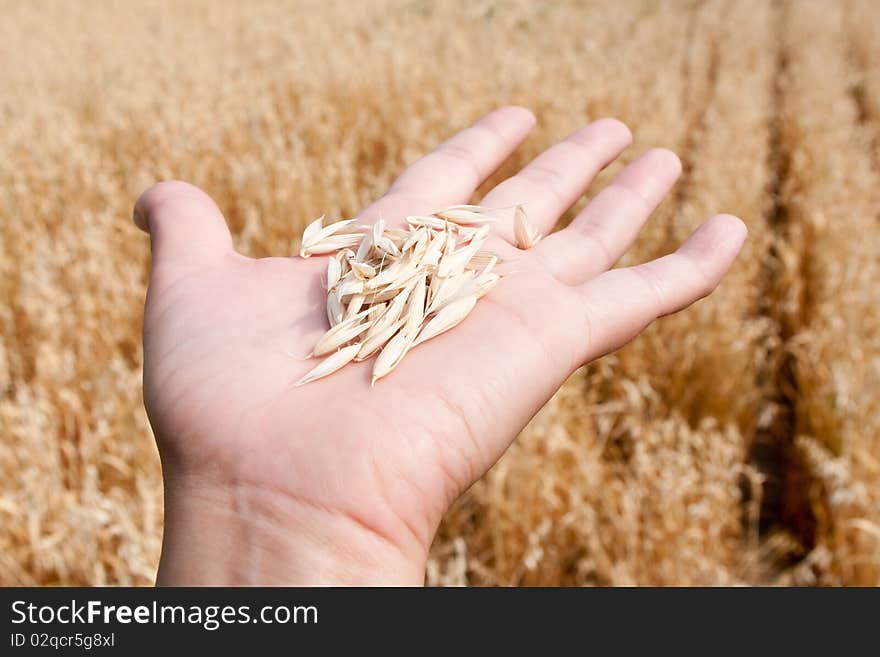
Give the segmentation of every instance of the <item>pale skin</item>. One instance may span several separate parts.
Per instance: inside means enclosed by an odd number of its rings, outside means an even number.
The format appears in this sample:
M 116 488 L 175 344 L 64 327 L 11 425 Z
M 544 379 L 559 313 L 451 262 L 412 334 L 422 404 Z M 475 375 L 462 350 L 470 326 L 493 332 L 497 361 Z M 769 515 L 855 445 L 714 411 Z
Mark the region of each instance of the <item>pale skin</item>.
M 327 259 L 290 257 L 254 259 L 236 253 L 224 218 L 208 196 L 185 182 L 162 182 L 147 190 L 135 204 L 134 222 L 151 235 L 153 264 L 144 318 L 144 398 L 161 454 L 165 481 L 165 534 L 157 583 L 164 585 L 422 585 L 429 547 L 441 517 L 453 501 L 496 462 L 529 420 L 576 368 L 626 344 L 658 317 L 676 312 L 710 293 L 731 265 L 747 234 L 742 221 L 728 214 L 711 217 L 674 253 L 635 267 L 612 268 L 681 173 L 679 158 L 669 151 L 654 148 L 633 161 L 563 230 L 550 234 L 556 221 L 583 193 L 595 175 L 631 144 L 630 130 L 611 118 L 585 125 L 488 193 L 480 204 L 496 209 L 522 203 L 534 225 L 548 236 L 528 252 L 513 247 L 512 210 L 500 210 L 488 246 L 509 261 L 498 270 L 511 272 L 457 328 L 412 350 L 393 373 L 370 387 L 371 362 L 352 364 L 326 378 L 297 388 L 292 385 L 319 361 L 306 357 L 326 327 L 323 280 Z M 504 107 L 487 115 L 406 169 L 385 195 L 359 214 L 364 224 L 382 217 L 391 225 L 406 216 L 469 201 L 478 185 L 508 157 L 535 124 L 533 115 L 521 107 Z

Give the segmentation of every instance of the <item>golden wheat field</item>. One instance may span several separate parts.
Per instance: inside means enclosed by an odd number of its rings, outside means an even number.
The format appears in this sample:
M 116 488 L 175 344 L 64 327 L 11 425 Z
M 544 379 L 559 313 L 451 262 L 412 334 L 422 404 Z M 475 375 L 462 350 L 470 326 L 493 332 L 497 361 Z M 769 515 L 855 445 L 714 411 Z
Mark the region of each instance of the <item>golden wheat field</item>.
M 162 488 L 158 456 L 142 404 L 140 323 L 149 268 L 149 241 L 130 221 L 136 195 L 157 179 L 180 178 L 204 187 L 224 210 L 241 252 L 254 256 L 291 254 L 306 222 L 319 215 L 350 216 L 380 193 L 406 164 L 496 105 L 515 103 L 534 109 L 540 124 L 501 174 L 507 174 L 589 119 L 613 115 L 630 124 L 636 139 L 623 162 L 652 145 L 673 148 L 684 161 L 684 175 L 623 264 L 666 253 L 712 212 L 735 212 L 749 225 L 750 237 L 737 263 L 715 295 L 676 316 L 662 319 L 625 349 L 579 370 L 533 421 L 503 459 L 448 512 L 433 547 L 426 581 L 444 585 L 879 585 L 880 566 L 880 3 L 736 0 L 542 2 L 393 0 L 63 2 L 0 2 L 0 512 L 0 584 L 152 584 L 162 532 Z M 589 191 L 594 195 L 620 164 L 603 173 Z

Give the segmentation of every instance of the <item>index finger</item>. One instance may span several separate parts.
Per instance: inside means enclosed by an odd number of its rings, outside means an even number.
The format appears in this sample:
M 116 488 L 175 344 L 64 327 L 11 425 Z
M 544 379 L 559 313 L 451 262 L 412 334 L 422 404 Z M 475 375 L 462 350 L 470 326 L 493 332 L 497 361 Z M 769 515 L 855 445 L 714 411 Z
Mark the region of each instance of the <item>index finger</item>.
M 359 216 L 368 222 L 383 218 L 397 219 L 406 215 L 430 212 L 445 206 L 467 202 L 481 183 L 498 168 L 525 138 L 535 123 L 535 117 L 528 109 L 515 106 L 507 106 L 496 110 L 483 117 L 470 127 L 460 132 L 441 144 L 432 152 L 411 164 L 390 187 L 388 193 L 363 211 Z

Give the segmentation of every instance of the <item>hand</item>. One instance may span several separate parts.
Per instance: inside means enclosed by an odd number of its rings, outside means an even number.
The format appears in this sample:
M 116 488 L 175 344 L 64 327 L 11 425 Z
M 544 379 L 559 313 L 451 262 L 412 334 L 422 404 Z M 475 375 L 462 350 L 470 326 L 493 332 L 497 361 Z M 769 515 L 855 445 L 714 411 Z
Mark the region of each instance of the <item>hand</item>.
M 512 210 L 500 210 L 487 248 L 502 254 L 512 272 L 453 330 L 412 350 L 393 373 L 370 388 L 371 361 L 349 365 L 325 379 L 297 388 L 291 385 L 317 363 L 305 356 L 325 329 L 324 257 L 251 259 L 236 253 L 222 213 L 204 193 L 182 182 L 161 182 L 144 193 L 135 206 L 135 223 L 151 234 L 153 263 L 144 319 L 144 400 L 162 456 L 166 493 L 166 529 L 159 584 L 422 584 L 428 550 L 440 519 L 450 504 L 497 460 L 530 419 L 577 367 L 624 345 L 658 317 L 678 311 L 711 292 L 732 263 L 747 233 L 741 220 L 722 214 L 707 221 L 674 253 L 640 266 L 610 270 L 680 174 L 680 161 L 668 150 L 652 149 L 630 164 L 562 231 L 549 234 L 560 215 L 579 198 L 593 177 L 631 143 L 630 131 L 616 120 L 602 119 L 579 130 L 488 193 L 480 204 L 497 209 L 523 203 L 532 222 L 547 237 L 528 252 L 512 247 Z M 406 216 L 468 201 L 478 185 L 502 163 L 534 125 L 534 117 L 524 109 L 509 106 L 491 113 L 408 168 L 384 196 L 359 215 L 366 224 L 381 217 L 391 224 Z

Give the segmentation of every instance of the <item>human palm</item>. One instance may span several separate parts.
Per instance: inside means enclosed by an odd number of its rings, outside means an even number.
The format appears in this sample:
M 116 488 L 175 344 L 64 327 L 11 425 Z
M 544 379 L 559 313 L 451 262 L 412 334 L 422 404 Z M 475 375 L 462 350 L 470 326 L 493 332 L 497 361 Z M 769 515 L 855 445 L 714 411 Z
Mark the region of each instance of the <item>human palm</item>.
M 325 329 L 324 257 L 250 259 L 234 252 L 226 224 L 216 207 L 203 193 L 184 183 L 161 183 L 147 191 L 136 204 L 135 220 L 152 234 L 154 261 L 144 320 L 145 399 L 163 459 L 167 498 L 198 497 L 204 505 L 226 507 L 210 517 L 236 516 L 240 526 L 259 531 L 305 533 L 313 544 L 346 554 L 373 549 L 395 555 L 374 564 L 419 574 L 439 519 L 452 501 L 496 461 L 527 422 L 578 366 L 624 344 L 658 316 L 676 311 L 710 292 L 733 261 L 746 233 L 740 220 L 721 214 L 703 225 L 676 253 L 644 265 L 607 271 L 626 249 L 681 171 L 677 158 L 667 151 L 653 149 L 627 167 L 566 229 L 551 235 L 527 252 L 513 247 L 512 206 L 521 203 L 541 233 L 549 233 L 556 220 L 584 191 L 590 180 L 631 142 L 628 130 L 616 120 L 600 120 L 578 131 L 487 194 L 481 205 L 499 209 L 487 247 L 501 255 L 506 276 L 458 327 L 413 349 L 394 372 L 370 387 L 372 361 L 350 365 L 324 379 L 297 388 L 294 383 L 315 365 L 308 352 Z M 478 185 L 509 155 L 534 123 L 528 111 L 511 107 L 495 111 L 408 168 L 385 196 L 361 213 L 361 221 L 401 222 L 405 216 L 468 201 Z M 333 571 L 341 581 L 405 581 L 402 573 L 356 573 L 344 566 Z M 167 581 L 200 581 L 199 571 L 164 565 Z M 166 534 L 165 563 L 178 550 Z M 333 575 L 325 573 L 304 579 L 329 583 Z M 297 568 L 285 572 L 287 582 L 304 574 Z M 263 563 L 254 581 L 269 577 Z

